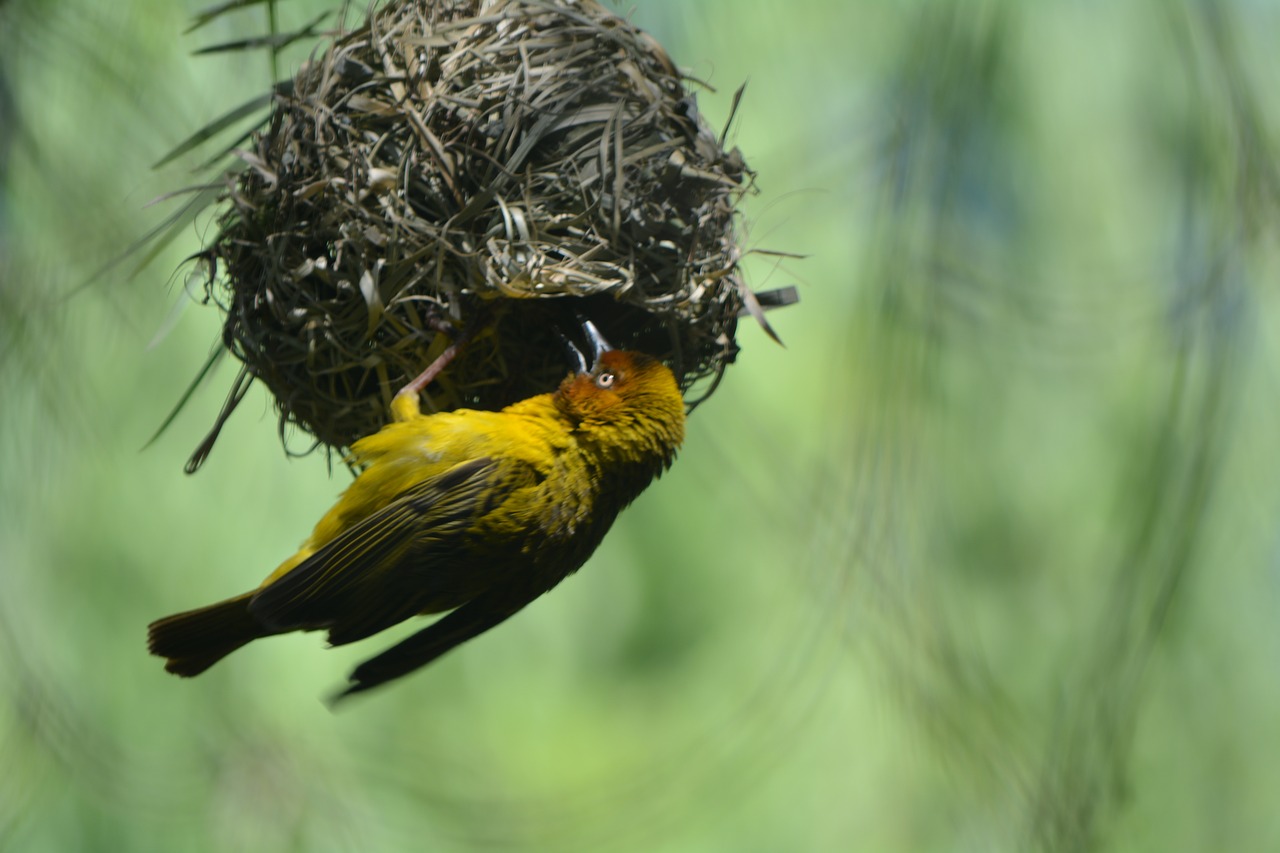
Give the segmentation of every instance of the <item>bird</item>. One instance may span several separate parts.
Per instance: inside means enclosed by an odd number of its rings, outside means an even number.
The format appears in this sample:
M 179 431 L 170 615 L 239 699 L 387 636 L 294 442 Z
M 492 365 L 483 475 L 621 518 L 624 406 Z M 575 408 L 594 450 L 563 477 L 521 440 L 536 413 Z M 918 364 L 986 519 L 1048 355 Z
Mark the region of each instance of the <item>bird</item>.
M 464 409 L 424 415 L 418 396 L 431 367 L 393 397 L 389 424 L 352 444 L 349 460 L 360 472 L 295 553 L 283 561 L 256 589 L 208 606 L 171 615 L 149 624 L 148 651 L 166 659 L 165 670 L 183 677 L 194 677 L 253 640 L 287 632 L 325 630 L 332 646 L 359 641 L 420 614 L 445 614 L 433 623 L 357 666 L 335 701 L 398 679 L 506 620 L 580 568 L 595 551 L 620 512 L 671 466 L 684 437 L 686 410 L 675 376 L 660 360 L 641 352 L 610 349 L 588 320 L 594 365 L 572 346 L 579 366 L 554 391 L 524 399 L 496 412 Z

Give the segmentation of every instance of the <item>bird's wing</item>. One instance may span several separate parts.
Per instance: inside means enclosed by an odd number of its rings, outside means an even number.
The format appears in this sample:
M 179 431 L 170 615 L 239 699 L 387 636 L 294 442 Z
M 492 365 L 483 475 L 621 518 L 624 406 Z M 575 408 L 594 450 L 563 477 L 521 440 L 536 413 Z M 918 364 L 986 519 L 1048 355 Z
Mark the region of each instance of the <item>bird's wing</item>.
M 266 626 L 278 630 L 329 628 L 329 641 L 337 645 L 366 637 L 428 608 L 432 601 L 449 597 L 468 582 L 468 564 L 462 550 L 466 532 L 500 500 L 535 477 L 530 466 L 481 458 L 460 464 L 403 492 L 394 500 L 335 537 L 298 566 L 256 593 L 249 606 L 253 616 Z M 461 602 L 439 604 L 441 610 Z
M 495 626 L 517 612 L 540 594 L 540 588 L 529 586 L 518 590 L 498 589 L 478 597 L 376 656 L 360 664 L 349 676 L 349 686 L 332 700 L 337 701 L 356 693 L 362 692 L 403 676 L 430 663 L 453 648 Z

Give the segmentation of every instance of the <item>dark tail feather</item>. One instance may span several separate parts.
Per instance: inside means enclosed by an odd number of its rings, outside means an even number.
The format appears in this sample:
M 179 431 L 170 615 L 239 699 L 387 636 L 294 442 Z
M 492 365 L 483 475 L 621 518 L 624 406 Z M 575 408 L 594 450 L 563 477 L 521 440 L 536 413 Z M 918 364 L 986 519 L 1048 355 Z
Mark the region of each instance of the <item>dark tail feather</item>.
M 431 662 L 458 645 L 484 632 L 508 618 L 527 604 L 529 600 L 513 599 L 505 592 L 501 595 L 481 596 L 453 611 L 431 625 L 361 664 L 350 675 L 348 687 L 330 699 L 331 705 L 351 695 L 365 691 L 407 674 Z
M 148 645 L 151 653 L 167 659 L 165 670 L 186 678 L 198 675 L 230 653 L 253 640 L 276 633 L 255 620 L 249 610 L 252 592 L 209 606 L 169 616 L 153 622 L 148 628 Z

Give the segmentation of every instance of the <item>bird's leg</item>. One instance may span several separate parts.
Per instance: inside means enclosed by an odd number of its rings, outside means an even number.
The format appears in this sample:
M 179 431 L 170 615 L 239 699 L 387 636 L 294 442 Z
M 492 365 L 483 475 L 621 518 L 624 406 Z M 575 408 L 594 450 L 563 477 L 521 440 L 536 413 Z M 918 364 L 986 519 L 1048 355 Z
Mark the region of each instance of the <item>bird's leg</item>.
M 409 420 L 420 415 L 419 393 L 440 375 L 459 353 L 473 338 L 486 321 L 485 316 L 479 316 L 460 333 L 446 320 L 434 318 L 428 321 L 428 325 L 439 333 L 450 335 L 453 339 L 449 345 L 417 376 L 398 391 L 391 404 L 392 419 L 399 422 Z

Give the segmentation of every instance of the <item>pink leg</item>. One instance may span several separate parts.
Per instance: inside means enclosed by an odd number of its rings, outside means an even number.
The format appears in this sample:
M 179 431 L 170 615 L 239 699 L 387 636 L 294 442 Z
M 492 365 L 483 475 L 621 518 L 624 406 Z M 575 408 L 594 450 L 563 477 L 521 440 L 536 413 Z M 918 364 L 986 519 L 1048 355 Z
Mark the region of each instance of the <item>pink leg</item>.
M 405 420 L 420 413 L 419 402 L 419 395 L 422 390 L 439 376 L 469 342 L 484 324 L 485 318 L 481 315 L 463 331 L 455 336 L 450 344 L 417 376 L 398 391 L 392 402 L 391 410 L 395 420 Z M 433 320 L 430 325 L 437 333 L 454 335 L 454 328 L 445 321 Z

